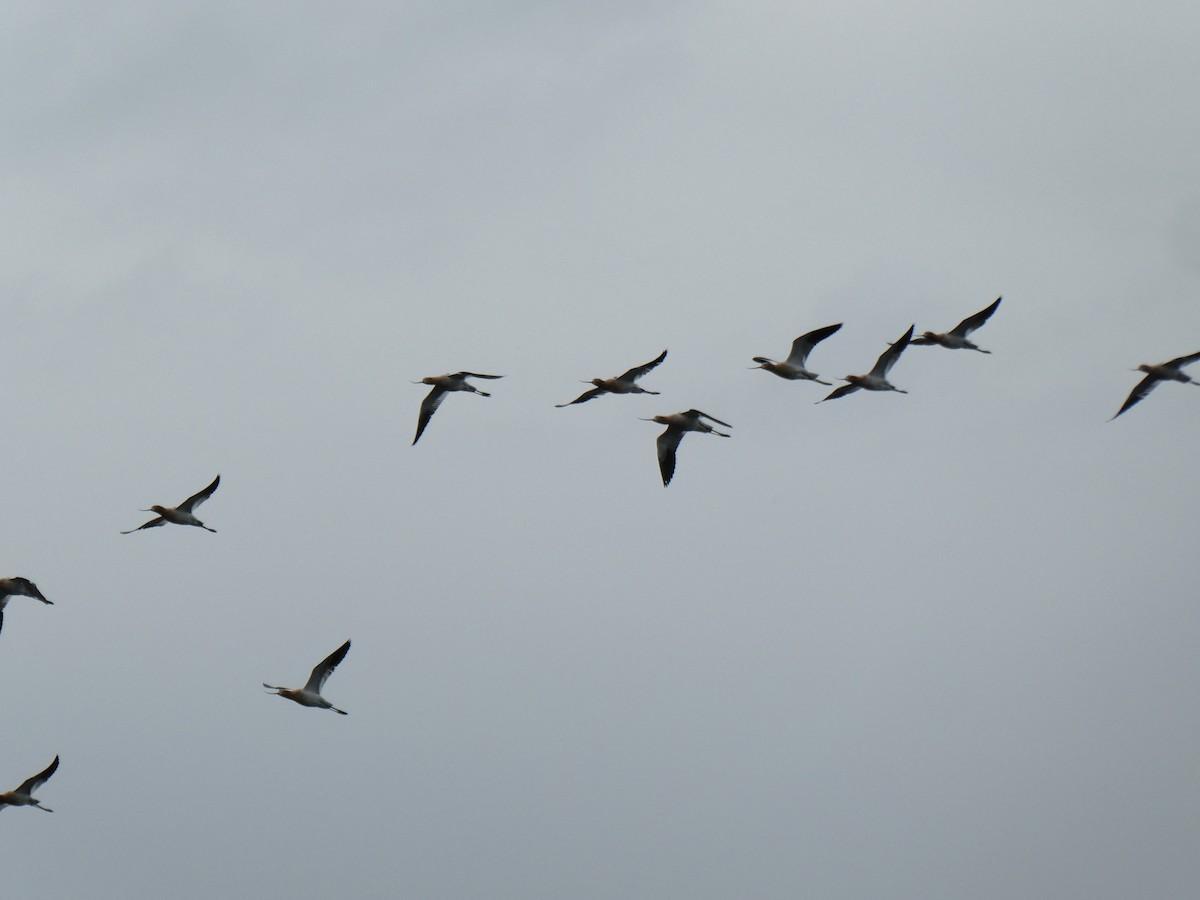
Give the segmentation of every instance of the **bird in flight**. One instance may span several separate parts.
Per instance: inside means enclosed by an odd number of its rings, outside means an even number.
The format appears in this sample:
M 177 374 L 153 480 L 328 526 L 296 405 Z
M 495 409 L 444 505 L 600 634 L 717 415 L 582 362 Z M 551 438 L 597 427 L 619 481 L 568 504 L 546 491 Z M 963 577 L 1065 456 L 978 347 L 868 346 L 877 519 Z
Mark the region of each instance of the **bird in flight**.
M 47 812 L 54 811 L 43 806 L 32 794 L 53 775 L 59 764 L 59 758 L 57 754 L 51 764 L 40 773 L 28 779 L 14 790 L 0 794 L 0 810 L 7 806 L 32 806 Z
M 969 340 L 969 335 L 983 325 L 997 309 L 1002 298 L 998 297 L 992 304 L 964 319 L 950 331 L 946 333 L 925 332 L 920 336 L 911 340 L 912 345 L 937 345 L 951 349 L 971 349 L 983 353 L 990 353 L 991 351 L 981 349 Z
M 878 359 L 870 372 L 864 375 L 849 375 L 842 379 L 850 383 L 838 387 L 819 402 L 842 397 L 861 389 L 876 391 L 895 391 L 901 393 L 908 393 L 891 384 L 887 379 L 887 375 L 909 343 L 912 335 L 913 325 L 899 340 L 889 346 Z
M 412 445 L 417 443 L 435 412 L 441 404 L 448 392 L 463 391 L 489 397 L 490 393 L 477 389 L 465 379 L 470 378 L 498 379 L 504 376 L 475 373 L 463 371 L 459 372 L 426 377 L 413 384 L 430 384 L 434 387 L 421 403 L 417 429 Z
M 611 378 L 593 378 L 589 383 L 595 386 L 568 403 L 556 404 L 556 409 L 585 402 L 606 393 L 621 394 L 635 393 L 656 395 L 660 392 L 645 389 L 636 384 L 637 379 L 641 378 L 665 360 L 668 351 L 664 349 L 659 356 L 647 363 L 631 368 L 622 374 Z
M 209 486 L 189 497 L 176 507 L 172 508 L 155 505 L 141 511 L 158 513 L 157 517 L 134 529 L 120 533 L 129 534 L 139 530 L 160 526 L 167 522 L 176 524 L 196 526 L 215 533 L 216 529 L 210 528 L 202 522 L 193 514 L 193 510 L 206 501 L 216 490 L 220 482 L 219 473 Z
M 1199 385 L 1200 383 L 1192 379 L 1181 371 L 1183 367 L 1200 359 L 1200 353 L 1194 353 L 1154 365 L 1141 364 L 1134 370 L 1146 373 L 1144 378 L 1135 386 L 1121 407 L 1111 420 L 1116 418 L 1146 397 L 1161 381 L 1174 381 Z
M 48 605 L 53 605 L 51 601 L 44 597 L 35 584 L 27 578 L 21 577 L 11 577 L 7 578 L 0 578 L 0 630 L 3 626 L 3 611 L 8 602 L 10 597 L 20 595 L 35 598 Z
M 704 418 L 728 428 L 733 426 L 696 409 L 690 409 L 683 412 L 666 415 L 659 415 L 643 420 L 656 422 L 667 426 L 666 430 L 658 437 L 656 443 L 659 465 L 664 487 L 671 482 L 675 470 L 677 449 L 685 433 L 691 431 L 714 434 L 724 437 L 731 437 L 728 433 L 718 431 Z
M 815 373 L 806 370 L 806 361 L 809 354 L 816 345 L 838 331 L 842 326 L 842 322 L 811 331 L 795 339 L 788 357 L 785 361 L 777 361 L 763 357 L 753 357 L 753 361 L 761 365 L 751 368 L 761 368 L 787 380 L 810 380 L 823 385 L 830 385 L 831 383 L 820 380 Z
M 263 687 L 302 706 L 331 709 L 342 715 L 348 715 L 345 711 L 335 707 L 322 696 L 320 692 L 326 680 L 347 654 L 351 641 L 347 641 L 313 669 L 305 686 L 298 689 L 291 689 L 263 683 Z

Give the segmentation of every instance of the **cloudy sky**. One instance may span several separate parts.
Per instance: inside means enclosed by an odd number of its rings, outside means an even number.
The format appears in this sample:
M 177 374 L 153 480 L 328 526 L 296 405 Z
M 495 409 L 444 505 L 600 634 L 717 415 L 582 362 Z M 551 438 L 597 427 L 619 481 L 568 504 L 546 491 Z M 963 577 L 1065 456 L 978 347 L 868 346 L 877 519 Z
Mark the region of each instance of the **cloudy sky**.
M 0 791 L 63 759 L 39 796 L 56 814 L 13 808 L 0 813 L 7 890 L 12 897 L 563 898 L 1193 898 L 1200 875 L 1200 798 L 1195 514 L 1200 391 L 1172 383 L 1109 423 L 1139 375 L 1129 369 L 1200 350 L 1199 9 L 1194 3 L 612 3 L 115 3 L 9 3 L 0 30 L 0 328 L 4 340 L 1 575 L 33 578 L 55 606 L 14 598 L 0 634 Z M 1000 310 L 975 337 L 992 355 L 914 346 L 891 373 L 908 395 L 861 393 L 815 407 L 828 388 L 750 371 L 752 355 L 783 357 L 796 334 L 844 321 L 809 360 L 828 380 L 863 371 L 910 325 L 942 332 L 1002 294 Z M 686 437 L 672 486 L 661 486 L 649 416 L 695 407 L 733 424 L 733 438 Z M 463 369 L 502 374 L 490 399 L 451 394 L 418 445 L 410 446 L 426 375 Z M 324 691 L 349 717 L 273 699 L 260 683 L 302 685 L 313 665 L 349 637 L 354 646 Z M 123 536 L 149 504 L 175 504 L 221 473 L 222 484 L 201 515 L 218 533 L 173 526 Z M 610 397 L 560 410 L 588 378 L 614 375 L 668 348 L 667 361 L 644 380 L 660 397 Z

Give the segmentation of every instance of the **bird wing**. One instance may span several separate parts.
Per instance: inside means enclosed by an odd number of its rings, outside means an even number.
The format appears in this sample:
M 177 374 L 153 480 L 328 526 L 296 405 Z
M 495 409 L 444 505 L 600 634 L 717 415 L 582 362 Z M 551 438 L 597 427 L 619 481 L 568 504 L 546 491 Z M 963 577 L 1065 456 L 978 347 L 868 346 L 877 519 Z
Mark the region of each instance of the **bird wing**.
M 1164 365 L 1177 369 L 1183 366 L 1187 365 L 1200 359 L 1200 352 L 1188 355 L 1179 357 L 1169 361 Z
M 326 680 L 346 655 L 350 647 L 350 641 L 348 640 L 314 668 L 305 687 L 306 691 L 319 694 Z
M 886 378 L 888 373 L 910 341 L 914 326 L 911 326 L 901 338 L 891 345 L 881 355 L 876 362 L 870 373 L 872 377 Z
M 1002 298 L 998 297 L 994 302 L 984 309 L 975 313 L 961 321 L 950 333 L 965 339 L 972 332 L 982 326 L 996 310 L 1000 303 Z
M 793 342 L 791 351 L 787 359 L 787 363 L 801 368 L 805 366 L 807 356 L 816 344 L 827 338 L 836 332 L 842 327 L 842 323 L 816 329 L 796 338 Z
M 219 485 L 220 481 L 219 473 L 214 480 L 207 487 L 191 496 L 181 503 L 175 508 L 182 512 L 191 513 L 193 509 L 199 506 L 209 498 L 215 491 Z
M 685 432 L 670 425 L 656 440 L 657 454 L 664 487 L 668 485 L 672 479 L 675 470 L 676 460 L 676 451 Z
M 667 355 L 667 351 L 665 348 L 661 354 L 649 362 L 642 365 L 633 367 L 617 377 L 617 381 L 635 381 L 649 372 L 663 362 Z
M 52 763 L 44 770 L 40 773 L 26 780 L 17 790 L 17 792 L 28 796 L 50 778 L 59 766 L 59 758 L 57 754 Z
M 122 531 L 121 534 L 129 534 L 139 530 L 160 526 L 165 523 L 165 519 L 159 516 L 136 528 L 128 531 Z
M 824 402 L 828 400 L 837 399 L 854 392 L 860 389 L 859 385 L 850 383 L 837 388 L 820 401 L 816 402 Z
M 432 417 L 445 398 L 447 393 L 445 389 L 439 386 L 435 386 L 421 403 L 418 424 L 415 437 L 412 443 L 415 445 L 423 433 Z
M 689 409 L 686 413 L 689 415 L 706 418 L 716 423 L 729 428 L 734 427 L 729 424 L 710 415 L 701 411 L 694 409 Z
M 1147 374 L 1133 389 L 1121 407 L 1111 420 L 1116 418 L 1146 397 L 1154 388 L 1160 380 L 1158 377 L 1152 374 Z
M 32 581 L 23 578 L 19 580 L 26 593 L 25 595 L 37 599 L 46 604 L 53 605 L 41 592 L 36 585 Z
M 606 388 L 596 387 L 585 392 L 575 399 L 566 404 L 556 404 L 556 408 L 562 408 L 567 406 L 586 402 L 607 392 Z
M 483 374 L 463 371 L 455 374 L 455 377 L 468 377 L 488 379 L 498 379 L 505 376 L 497 375 Z
M 0 631 L 2 631 L 3 625 L 3 609 L 4 605 L 3 602 L 0 602 Z

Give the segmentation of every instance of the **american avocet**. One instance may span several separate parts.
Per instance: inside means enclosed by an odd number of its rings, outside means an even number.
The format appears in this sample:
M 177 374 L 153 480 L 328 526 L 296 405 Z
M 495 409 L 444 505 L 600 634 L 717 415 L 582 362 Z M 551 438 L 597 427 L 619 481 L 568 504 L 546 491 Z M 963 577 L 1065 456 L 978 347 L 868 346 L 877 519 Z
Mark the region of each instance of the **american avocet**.
M 32 806 L 47 812 L 54 811 L 43 806 L 32 794 L 37 789 L 53 775 L 59 764 L 59 758 L 57 754 L 52 763 L 40 773 L 26 780 L 15 790 L 0 794 L 0 811 L 6 806 Z
M 667 426 L 666 430 L 658 437 L 656 443 L 659 465 L 664 487 L 668 485 L 672 479 L 676 464 L 676 452 L 685 432 L 692 431 L 715 434 L 724 437 L 731 437 L 728 433 L 719 432 L 703 418 L 727 427 L 733 427 L 712 416 L 695 409 L 690 409 L 683 412 L 666 415 L 659 415 L 643 420 L 656 422 Z
M 888 373 L 910 341 L 914 326 L 910 326 L 906 333 L 881 354 L 871 371 L 865 375 L 848 375 L 843 379 L 849 383 L 837 388 L 819 402 L 841 397 L 861 389 L 876 391 L 895 391 L 901 393 L 908 393 L 893 386 L 887 379 Z
M 333 706 L 320 694 L 321 689 L 329 676 L 345 657 L 352 643 L 348 640 L 314 668 L 304 688 L 292 689 L 264 684 L 264 687 L 278 695 L 291 700 L 303 706 L 330 709 L 345 716 L 346 712 Z
M 51 601 L 44 597 L 35 584 L 25 577 L 10 577 L 8 578 L 0 578 L 0 630 L 3 626 L 3 611 L 10 597 L 20 595 L 35 598 L 48 605 L 53 605 Z
M 1200 359 L 1200 353 L 1194 353 L 1154 365 L 1141 364 L 1134 370 L 1146 373 L 1145 377 L 1135 386 L 1122 406 L 1110 421 L 1123 413 L 1147 396 L 1159 382 L 1168 380 L 1200 385 L 1200 382 L 1195 381 L 1182 372 L 1182 367 Z
M 137 528 L 120 533 L 126 534 L 145 529 L 160 526 L 167 522 L 176 524 L 196 526 L 215 533 L 216 529 L 210 528 L 198 519 L 192 511 L 208 499 L 216 490 L 220 482 L 220 474 L 206 488 L 191 496 L 174 508 L 170 508 L 156 505 L 141 511 L 150 511 L 157 512 L 158 516 Z
M 429 422 L 449 391 L 463 391 L 487 397 L 491 395 L 487 392 L 478 389 L 466 381 L 467 378 L 497 379 L 504 376 L 482 374 L 463 371 L 461 372 L 425 377 L 421 381 L 412 383 L 434 385 L 432 389 L 422 402 L 420 409 L 418 425 L 412 445 L 416 444 Z
M 968 339 L 970 334 L 982 326 L 998 308 L 1002 298 L 998 297 L 993 303 L 963 320 L 948 333 L 925 332 L 920 336 L 911 340 L 912 345 L 937 345 L 951 349 L 971 349 L 983 353 L 990 353 L 991 351 L 981 349 Z
M 611 378 L 593 378 L 589 383 L 596 386 L 568 403 L 556 405 L 556 409 L 585 402 L 606 393 L 622 394 L 635 393 L 656 395 L 660 392 L 647 390 L 636 384 L 636 380 L 645 375 L 661 363 L 668 356 L 665 349 L 660 355 L 648 363 L 631 368 L 622 374 Z
M 842 323 L 832 325 L 816 329 L 796 338 L 793 342 L 790 353 L 785 361 L 777 361 L 762 357 L 753 357 L 753 361 L 761 365 L 751 368 L 761 368 L 787 380 L 811 380 L 824 386 L 832 383 L 820 380 L 815 374 L 805 369 L 807 357 L 816 344 L 824 340 L 842 328 Z

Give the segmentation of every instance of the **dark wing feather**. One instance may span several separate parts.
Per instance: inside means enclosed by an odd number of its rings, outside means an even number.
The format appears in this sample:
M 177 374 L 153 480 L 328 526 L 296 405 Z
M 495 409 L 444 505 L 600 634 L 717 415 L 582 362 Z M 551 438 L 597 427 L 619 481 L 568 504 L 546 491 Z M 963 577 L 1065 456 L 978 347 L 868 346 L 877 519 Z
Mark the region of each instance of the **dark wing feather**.
M 556 408 L 562 408 L 567 406 L 586 402 L 608 392 L 603 387 L 595 387 L 585 392 L 575 399 L 565 404 L 556 404 Z
M 1152 374 L 1147 374 L 1133 389 L 1121 407 L 1111 420 L 1116 418 L 1146 397 L 1158 383 L 1160 379 Z
M 456 377 L 470 377 L 488 379 L 499 379 L 505 377 L 501 375 L 495 375 L 476 373 L 463 371 L 456 373 Z
M 58 767 L 59 763 L 59 758 L 57 754 L 52 763 L 44 770 L 40 773 L 26 780 L 17 790 L 18 793 L 29 795 L 52 776 Z
M 202 490 L 194 494 L 178 505 L 177 509 L 184 512 L 191 512 L 194 508 L 199 506 L 213 494 L 219 485 L 220 481 L 220 475 L 218 474 L 211 484 Z
M 164 524 L 165 520 L 160 516 L 153 519 L 134 529 L 127 531 L 122 531 L 121 534 L 129 534 L 139 530 L 160 526 Z
M 435 386 L 421 403 L 419 418 L 416 434 L 412 443 L 415 445 L 423 433 L 432 417 L 444 399 L 447 393 L 441 386 Z
M 649 372 L 663 362 L 667 355 L 667 351 L 665 348 L 660 355 L 651 361 L 642 365 L 631 368 L 619 376 L 617 380 L 622 381 L 635 381 Z
M 684 431 L 673 427 L 669 427 L 656 439 L 657 454 L 664 487 L 671 482 L 676 467 L 676 451 L 682 439 Z
M 1166 365 L 1173 368 L 1179 368 L 1194 362 L 1200 359 L 1200 352 L 1188 355 L 1179 357 L 1169 361 Z
M 347 640 L 344 644 L 326 658 L 313 669 L 305 689 L 311 692 L 319 693 L 325 682 L 329 676 L 337 666 L 345 657 L 350 647 L 351 642 Z
M 984 309 L 979 311 L 964 319 L 950 332 L 960 337 L 965 338 L 972 332 L 982 326 L 996 310 L 1000 303 L 1002 298 L 998 297 L 994 302 Z
M 26 593 L 27 596 L 37 599 L 46 604 L 53 605 L 51 601 L 44 597 L 40 590 L 35 583 L 26 578 L 20 578 L 19 580 Z
M 903 336 L 884 351 L 878 359 L 870 374 L 877 377 L 886 377 L 888 373 L 910 341 L 915 326 L 911 326 Z
M 819 402 L 836 399 L 847 395 L 860 389 L 858 385 L 851 383 L 837 388 Z
M 733 426 L 706 413 L 695 409 L 690 409 L 687 413 L 697 415 L 708 419 L 727 428 L 732 428 Z
M 822 327 L 809 332 L 795 339 L 788 357 L 787 362 L 793 365 L 804 367 L 808 355 L 816 344 L 824 340 L 836 332 L 842 327 L 842 322 L 834 325 Z

